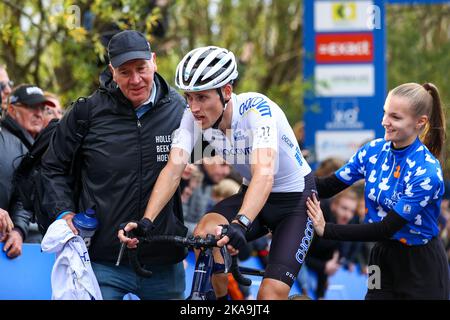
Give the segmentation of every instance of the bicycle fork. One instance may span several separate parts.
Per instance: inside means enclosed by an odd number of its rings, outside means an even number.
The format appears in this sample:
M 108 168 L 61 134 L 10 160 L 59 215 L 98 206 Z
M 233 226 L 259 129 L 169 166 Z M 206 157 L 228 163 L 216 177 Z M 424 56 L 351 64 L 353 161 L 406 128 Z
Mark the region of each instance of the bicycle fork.
M 191 294 L 187 299 L 190 300 L 215 300 L 216 298 L 214 290 L 211 283 L 211 277 L 213 272 L 214 264 L 214 260 L 212 252 L 212 248 L 202 249 L 197 259 L 194 272 Z

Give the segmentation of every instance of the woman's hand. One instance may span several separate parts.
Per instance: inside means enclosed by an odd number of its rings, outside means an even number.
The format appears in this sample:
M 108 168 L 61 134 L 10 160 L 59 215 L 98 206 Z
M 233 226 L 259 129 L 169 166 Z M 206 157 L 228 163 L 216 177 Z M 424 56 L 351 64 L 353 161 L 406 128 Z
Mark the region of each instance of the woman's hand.
M 308 197 L 307 201 L 306 202 L 307 209 L 307 213 L 310 218 L 313 222 L 314 228 L 317 234 L 322 237 L 324 233 L 325 225 L 325 220 L 322 211 L 320 207 L 320 203 L 316 196 L 315 192 L 312 196 L 313 197 Z

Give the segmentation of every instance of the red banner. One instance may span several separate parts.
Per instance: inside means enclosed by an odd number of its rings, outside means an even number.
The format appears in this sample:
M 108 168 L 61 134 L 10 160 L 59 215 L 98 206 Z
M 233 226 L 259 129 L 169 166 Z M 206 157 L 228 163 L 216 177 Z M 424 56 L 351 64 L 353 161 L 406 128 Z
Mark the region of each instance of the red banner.
M 373 33 L 353 33 L 351 34 L 316 34 L 316 63 L 329 63 L 344 62 L 348 63 L 355 62 L 373 62 Z

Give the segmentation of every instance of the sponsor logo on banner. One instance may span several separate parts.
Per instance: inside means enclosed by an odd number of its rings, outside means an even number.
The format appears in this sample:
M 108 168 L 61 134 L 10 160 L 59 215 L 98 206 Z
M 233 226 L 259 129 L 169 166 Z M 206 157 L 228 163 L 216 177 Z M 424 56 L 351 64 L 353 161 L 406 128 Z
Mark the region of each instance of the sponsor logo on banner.
M 370 64 L 344 64 L 340 65 L 319 65 L 315 66 L 315 92 L 317 96 L 326 97 L 358 97 L 373 96 L 375 93 L 375 83 L 374 66 Z
M 369 28 L 368 21 L 372 18 L 368 13 L 368 9 L 373 6 L 373 1 L 314 1 L 314 28 L 316 32 L 341 31 L 372 31 L 373 28 Z
M 360 110 L 357 99 L 333 99 L 331 108 L 332 112 L 332 121 L 326 122 L 325 127 L 327 129 L 361 129 L 364 127 L 364 123 L 358 120 L 360 112 Z
M 346 161 L 351 158 L 354 153 L 358 150 L 363 143 L 375 138 L 375 134 L 374 130 L 364 130 L 342 131 L 337 131 L 321 130 L 316 132 L 315 136 L 316 146 L 316 161 L 320 162 L 329 157 L 337 157 Z
M 373 62 L 373 33 L 354 33 L 352 34 L 316 34 L 316 63 L 342 62 Z
M 356 4 L 357 3 L 352 2 L 348 3 L 348 2 L 340 2 L 336 3 L 333 3 L 331 7 L 332 9 L 332 17 L 334 22 L 349 21 L 354 21 L 357 19 Z

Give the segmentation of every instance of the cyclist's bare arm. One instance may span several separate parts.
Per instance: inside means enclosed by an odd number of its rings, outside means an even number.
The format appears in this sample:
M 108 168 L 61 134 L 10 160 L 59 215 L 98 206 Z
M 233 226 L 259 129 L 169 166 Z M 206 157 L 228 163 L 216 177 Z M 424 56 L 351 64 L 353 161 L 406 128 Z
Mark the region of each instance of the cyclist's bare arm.
M 258 148 L 253 151 L 251 158 L 252 163 L 251 167 L 252 177 L 246 193 L 241 207 L 238 213 L 245 214 L 253 222 L 265 204 L 272 189 L 274 177 L 274 170 L 276 155 L 276 151 L 271 148 Z M 222 246 L 228 242 L 228 238 L 227 236 L 218 241 L 218 245 Z
M 144 214 L 144 217 L 154 221 L 160 212 L 172 197 L 178 187 L 179 186 L 182 174 L 188 162 L 190 156 L 188 152 L 180 148 L 173 148 L 169 155 L 169 159 L 166 165 L 159 175 L 157 180 L 153 189 Z
M 252 177 L 239 212 L 244 214 L 253 221 L 264 206 L 272 189 L 274 178 L 274 171 L 276 151 L 271 148 L 261 148 L 253 150 L 251 158 L 252 163 L 251 167 Z
M 154 221 L 160 212 L 172 197 L 179 185 L 182 174 L 188 162 L 190 155 L 184 150 L 180 148 L 173 148 L 170 152 L 168 161 L 164 168 L 159 175 L 153 189 L 144 214 L 144 218 Z M 131 239 L 125 236 L 123 230 L 120 230 L 118 236 L 120 240 L 128 245 L 128 247 L 134 247 L 138 244 L 138 239 Z M 137 227 L 137 223 L 129 222 L 124 229 L 127 232 Z

